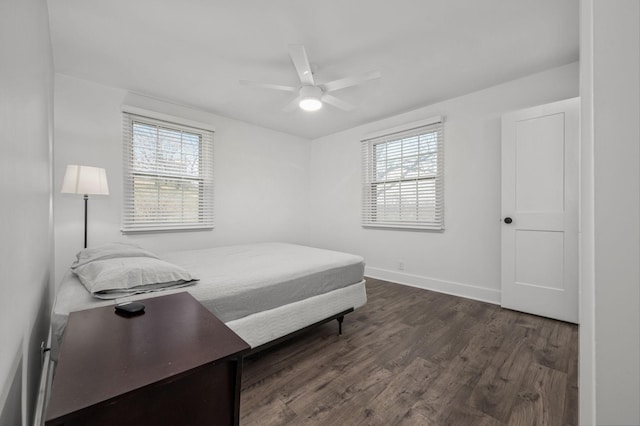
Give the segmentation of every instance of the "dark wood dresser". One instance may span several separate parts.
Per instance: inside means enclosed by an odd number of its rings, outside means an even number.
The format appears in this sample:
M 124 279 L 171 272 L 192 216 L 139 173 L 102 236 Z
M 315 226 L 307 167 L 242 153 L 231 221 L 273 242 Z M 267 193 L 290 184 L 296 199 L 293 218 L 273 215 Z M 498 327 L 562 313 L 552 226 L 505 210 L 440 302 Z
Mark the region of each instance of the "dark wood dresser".
M 249 345 L 197 301 L 187 291 L 175 294 L 140 300 L 145 306 L 145 314 L 125 318 L 117 314 L 112 306 L 71 313 L 65 330 L 46 414 L 46 425 L 109 425 L 120 424 L 143 425 L 238 425 L 239 415 L 242 357 L 250 349 Z

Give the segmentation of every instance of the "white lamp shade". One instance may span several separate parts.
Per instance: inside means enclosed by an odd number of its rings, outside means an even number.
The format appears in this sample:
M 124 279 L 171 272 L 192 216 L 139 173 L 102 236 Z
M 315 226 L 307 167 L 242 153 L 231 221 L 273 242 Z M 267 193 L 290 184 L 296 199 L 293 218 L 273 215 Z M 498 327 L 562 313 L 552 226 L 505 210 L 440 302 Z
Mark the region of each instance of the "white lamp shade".
M 104 168 L 100 168 L 87 166 L 73 165 L 68 165 L 65 173 L 61 192 L 64 193 L 93 195 L 108 195 L 109 193 L 106 171 Z

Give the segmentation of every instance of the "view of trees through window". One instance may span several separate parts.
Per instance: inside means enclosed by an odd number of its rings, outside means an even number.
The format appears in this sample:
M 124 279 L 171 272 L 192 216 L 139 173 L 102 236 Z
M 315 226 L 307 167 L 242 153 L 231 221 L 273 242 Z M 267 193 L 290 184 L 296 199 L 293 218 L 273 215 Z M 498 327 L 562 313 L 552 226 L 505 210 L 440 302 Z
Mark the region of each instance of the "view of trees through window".
M 374 200 L 373 217 L 387 221 L 410 222 L 433 221 L 436 211 L 435 199 L 436 185 L 436 178 L 438 170 L 438 132 L 430 132 L 400 139 L 376 143 L 373 147 L 373 154 L 374 180 L 371 184 L 371 189 Z
M 133 199 L 133 218 L 138 223 L 151 223 L 160 222 L 164 224 L 177 223 L 175 224 L 196 223 L 200 222 L 201 212 L 202 182 L 200 161 L 201 135 L 181 130 L 172 129 L 140 122 L 132 122 L 132 163 L 131 167 Z
M 442 117 L 432 118 L 408 124 L 377 133 L 361 141 L 363 167 L 362 206 L 362 225 L 366 227 L 381 227 L 444 231 L 444 131 Z

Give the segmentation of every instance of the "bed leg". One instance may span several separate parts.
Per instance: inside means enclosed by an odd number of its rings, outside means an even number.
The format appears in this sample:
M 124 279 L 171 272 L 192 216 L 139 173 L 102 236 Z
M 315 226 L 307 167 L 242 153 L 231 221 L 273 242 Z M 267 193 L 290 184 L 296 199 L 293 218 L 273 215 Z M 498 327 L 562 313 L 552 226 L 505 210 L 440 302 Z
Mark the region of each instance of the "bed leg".
M 339 326 L 339 335 L 342 335 L 342 325 L 344 318 L 344 316 L 341 316 L 337 318 L 337 319 Z

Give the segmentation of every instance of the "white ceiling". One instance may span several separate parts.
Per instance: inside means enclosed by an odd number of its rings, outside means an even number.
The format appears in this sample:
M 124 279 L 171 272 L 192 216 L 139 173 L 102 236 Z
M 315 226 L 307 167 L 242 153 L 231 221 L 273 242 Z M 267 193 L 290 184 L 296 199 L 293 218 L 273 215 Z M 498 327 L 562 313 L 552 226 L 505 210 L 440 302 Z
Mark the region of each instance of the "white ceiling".
M 49 0 L 50 22 L 56 72 L 121 88 L 307 138 L 315 138 L 578 60 L 578 0 L 218 0 Z M 319 111 L 311 113 L 298 110 L 288 114 L 281 110 L 291 99 L 291 93 L 239 86 L 240 79 L 296 86 L 299 82 L 288 55 L 288 44 L 305 44 L 310 61 L 317 66 L 314 79 L 319 83 L 377 70 L 382 73 L 382 79 L 332 93 L 357 106 L 354 111 L 345 112 L 327 105 Z

